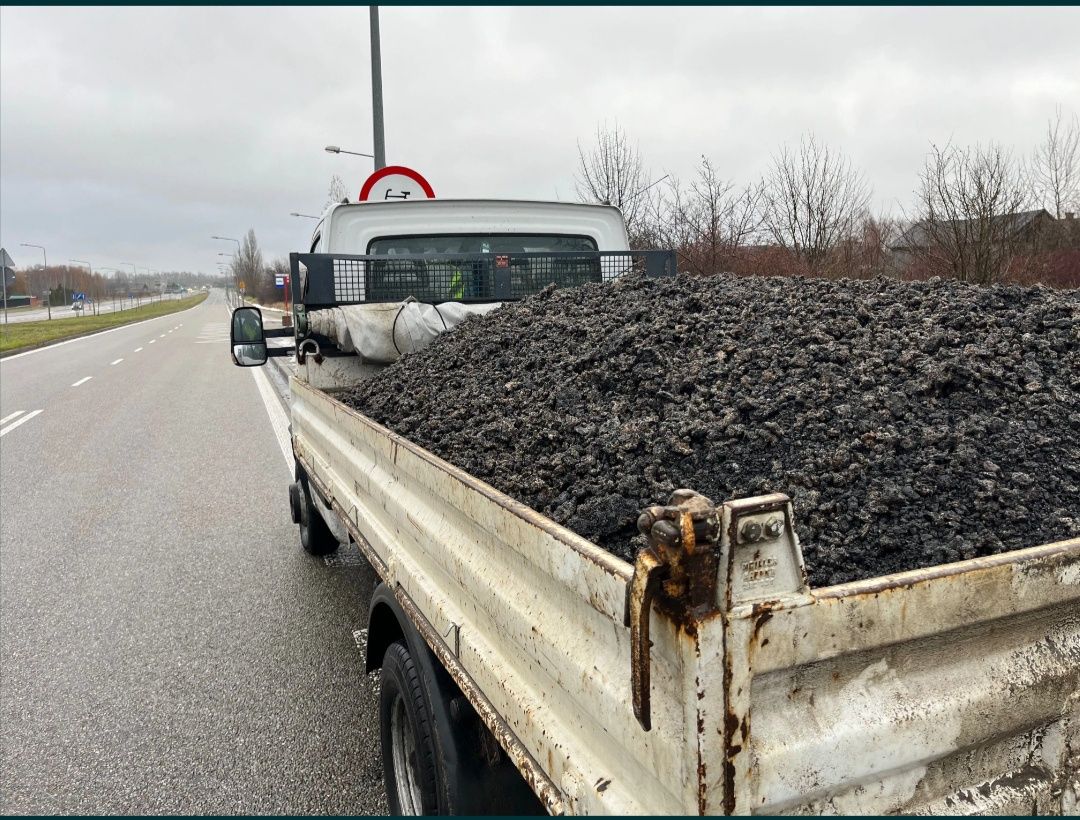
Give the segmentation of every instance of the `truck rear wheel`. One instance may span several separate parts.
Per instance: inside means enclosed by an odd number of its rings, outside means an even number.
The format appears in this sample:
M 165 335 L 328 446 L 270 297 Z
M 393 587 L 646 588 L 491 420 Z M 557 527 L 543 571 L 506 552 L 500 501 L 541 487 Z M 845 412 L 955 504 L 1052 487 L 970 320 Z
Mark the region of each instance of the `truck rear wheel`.
M 304 550 L 312 555 L 321 556 L 329 554 L 338 549 L 339 543 L 324 521 L 311 496 L 312 491 L 307 481 L 302 478 L 298 482 L 298 496 L 300 541 Z
M 388 647 L 383 658 L 380 677 L 380 729 L 385 788 L 390 815 L 428 815 L 444 813 L 437 804 L 436 755 L 430 710 L 418 668 L 403 642 L 397 640 Z

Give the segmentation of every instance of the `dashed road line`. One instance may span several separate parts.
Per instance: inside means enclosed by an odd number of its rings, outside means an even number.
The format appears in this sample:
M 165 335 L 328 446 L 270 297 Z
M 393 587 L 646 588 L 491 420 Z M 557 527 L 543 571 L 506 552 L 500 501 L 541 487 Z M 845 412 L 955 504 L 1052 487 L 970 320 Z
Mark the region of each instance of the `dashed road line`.
M 118 358 L 110 363 L 110 366 L 114 366 L 120 363 L 125 360 L 122 358 Z
M 79 380 L 71 385 L 72 388 L 77 387 L 92 379 L 92 376 L 88 376 Z
M 9 424 L 5 427 L 0 428 L 0 437 L 35 417 L 42 412 L 42 409 L 38 409 L 27 414 Z
M 164 334 L 160 334 L 159 338 L 163 338 L 167 335 L 163 333 Z
M 156 342 L 156 339 L 151 339 L 149 342 L 149 344 L 152 344 Z
M 141 347 L 139 347 L 132 351 L 136 353 L 141 351 L 145 348 Z
M 23 413 L 25 411 L 19 410 L 6 416 L 0 420 L 0 425 L 5 424 Z

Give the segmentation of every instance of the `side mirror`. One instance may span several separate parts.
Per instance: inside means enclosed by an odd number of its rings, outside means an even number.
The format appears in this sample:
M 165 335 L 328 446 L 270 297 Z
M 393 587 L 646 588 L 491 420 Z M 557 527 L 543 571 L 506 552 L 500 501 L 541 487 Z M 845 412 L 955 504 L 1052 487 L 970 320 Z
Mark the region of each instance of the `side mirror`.
M 261 312 L 258 308 L 245 306 L 235 309 L 232 314 L 230 341 L 232 358 L 236 365 L 244 367 L 259 366 L 266 364 L 268 353 Z

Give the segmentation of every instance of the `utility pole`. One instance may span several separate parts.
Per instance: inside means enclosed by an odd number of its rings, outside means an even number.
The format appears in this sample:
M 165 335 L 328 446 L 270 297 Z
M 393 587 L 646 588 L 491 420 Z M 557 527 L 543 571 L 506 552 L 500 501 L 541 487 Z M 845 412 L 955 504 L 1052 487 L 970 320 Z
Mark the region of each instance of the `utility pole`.
M 43 272 L 45 281 L 48 282 L 47 263 L 47 257 L 45 248 L 43 246 L 31 243 L 20 243 L 20 246 L 37 248 L 41 250 L 43 254 Z M 51 321 L 51 304 L 52 288 L 50 285 L 50 292 L 48 302 L 48 317 Z
M 379 11 L 377 5 L 373 5 L 369 7 L 370 14 L 371 66 L 374 145 L 374 161 L 375 171 L 386 167 L 383 110 L 380 33 L 379 22 Z

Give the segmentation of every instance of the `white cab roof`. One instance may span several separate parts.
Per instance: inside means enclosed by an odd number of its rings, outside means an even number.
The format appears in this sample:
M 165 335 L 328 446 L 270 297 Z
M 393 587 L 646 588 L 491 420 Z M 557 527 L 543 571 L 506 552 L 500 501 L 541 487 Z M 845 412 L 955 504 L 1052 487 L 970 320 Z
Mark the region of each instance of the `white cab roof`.
M 327 253 L 365 254 L 372 239 L 393 236 L 502 233 L 515 234 L 548 234 L 592 237 L 599 250 L 627 250 L 629 246 L 624 220 L 620 210 L 614 206 L 514 200 L 434 199 L 405 202 L 370 202 L 331 205 L 315 232 L 321 238 L 315 251 Z

